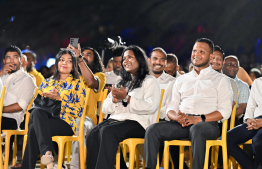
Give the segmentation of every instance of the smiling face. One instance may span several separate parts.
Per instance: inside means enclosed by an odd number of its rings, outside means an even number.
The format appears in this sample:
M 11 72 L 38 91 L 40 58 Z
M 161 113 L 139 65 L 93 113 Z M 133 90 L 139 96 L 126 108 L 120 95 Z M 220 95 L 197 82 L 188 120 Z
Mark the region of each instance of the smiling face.
M 195 68 L 196 69 L 200 69 L 200 70 L 205 68 L 209 66 L 209 62 L 211 57 L 211 50 L 208 44 L 203 42 L 196 42 L 193 48 L 191 56 L 191 61 L 193 64 Z
M 21 63 L 19 54 L 16 52 L 7 52 L 3 61 L 5 65 L 6 64 L 10 63 L 13 69 L 13 70 L 9 72 L 9 74 L 13 73 L 19 70 L 20 68 Z
M 67 74 L 69 75 L 71 73 L 73 65 L 72 62 L 72 56 L 69 54 L 63 54 L 60 58 L 58 64 L 58 72 L 61 74 Z
M 236 76 L 239 69 L 239 65 L 238 61 L 234 58 L 228 57 L 230 58 L 226 58 L 224 62 L 223 69 L 223 73 L 230 77 L 234 79 Z
M 212 65 L 212 69 L 217 70 L 215 71 L 221 72 L 223 64 L 223 55 L 222 53 L 218 51 L 214 51 L 213 55 L 212 56 L 210 62 L 211 67 Z
M 88 64 L 92 64 L 94 60 L 94 52 L 91 50 L 87 49 L 83 51 L 82 54 L 83 58 L 87 60 L 88 62 Z
M 132 50 L 126 50 L 124 53 L 123 57 L 123 61 L 122 63 L 125 70 L 133 75 L 136 75 L 136 71 L 137 72 L 139 68 L 139 64 Z
M 152 72 L 156 75 L 157 74 L 161 75 L 163 72 L 166 66 L 166 58 L 165 54 L 161 52 L 156 50 L 157 51 L 153 51 L 151 54 L 150 60 L 150 64 Z

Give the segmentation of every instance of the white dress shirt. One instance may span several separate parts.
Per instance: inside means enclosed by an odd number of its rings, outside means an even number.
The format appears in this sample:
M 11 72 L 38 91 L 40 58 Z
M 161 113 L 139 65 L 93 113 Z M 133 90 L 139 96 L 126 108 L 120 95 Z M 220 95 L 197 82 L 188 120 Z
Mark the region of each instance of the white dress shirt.
M 231 114 L 232 108 L 233 94 L 231 86 L 228 78 L 214 70 L 210 66 L 200 71 L 199 76 L 194 69 L 190 72 L 180 76 L 177 78 L 173 87 L 172 94 L 170 102 L 168 102 L 166 112 L 172 110 L 178 113 L 179 109 L 183 113 L 188 114 L 192 114 L 196 115 L 207 114 L 211 113 L 215 111 L 219 111 L 223 117 L 223 120 L 229 118 Z
M 126 120 L 133 120 L 138 122 L 142 126 L 146 129 L 148 126 L 155 122 L 156 122 L 157 116 L 158 114 L 156 113 L 159 106 L 160 98 L 160 88 L 156 78 L 151 75 L 148 75 L 144 80 L 141 87 L 134 89 L 127 94 L 132 97 L 131 98 L 129 103 L 126 108 L 123 106 L 122 101 L 115 103 L 112 102 L 112 92 L 108 95 L 103 104 L 103 108 L 102 109 L 103 113 L 107 114 L 111 114 L 112 115 L 108 118 L 119 120 L 121 121 Z
M 24 119 L 24 111 L 25 111 L 33 96 L 34 92 L 36 88 L 36 85 L 32 77 L 21 68 L 21 69 L 9 75 L 10 74 L 5 74 L 0 77 L 2 81 L 4 86 L 6 86 L 6 91 L 4 101 L 4 106 L 7 106 L 16 103 L 18 103 L 22 110 L 14 113 L 7 113 L 3 112 L 2 116 L 10 118 L 16 119 L 18 128 L 20 124 Z
M 258 78 L 253 82 L 250 94 L 248 101 L 244 118 L 244 120 L 249 119 L 253 119 L 259 116 L 262 116 L 262 77 Z
M 168 74 L 166 74 L 163 70 L 163 72 L 157 79 L 158 82 L 160 86 L 160 89 L 165 89 L 165 91 L 162 102 L 161 110 L 160 115 L 160 119 L 165 119 L 166 117 L 165 108 L 166 110 L 166 104 L 167 98 L 169 98 L 171 96 L 172 90 L 173 85 L 175 81 L 175 78 L 172 76 Z M 158 109 L 157 112 L 158 114 Z
M 107 72 L 105 73 L 106 77 L 106 84 L 116 84 L 122 79 L 121 76 L 119 76 L 114 73 L 114 71 L 109 71 L 111 72 Z

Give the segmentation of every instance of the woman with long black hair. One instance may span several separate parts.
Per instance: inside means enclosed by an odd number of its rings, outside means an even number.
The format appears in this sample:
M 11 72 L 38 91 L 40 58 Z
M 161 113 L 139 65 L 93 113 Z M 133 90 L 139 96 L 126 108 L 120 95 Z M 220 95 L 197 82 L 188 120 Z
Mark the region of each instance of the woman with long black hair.
M 124 51 L 122 57 L 122 80 L 112 88 L 112 92 L 108 96 L 103 105 L 103 113 L 107 114 L 111 114 L 110 118 L 99 124 L 92 130 L 88 133 L 86 142 L 87 150 L 87 154 L 86 169 L 113 169 L 115 165 L 117 151 L 119 143 L 125 139 L 130 138 L 144 138 L 146 128 L 156 120 L 157 114 L 155 113 L 158 107 L 160 99 L 160 88 L 158 82 L 153 76 L 149 75 L 149 71 L 148 67 L 147 58 L 144 51 L 139 46 L 129 46 Z
M 61 100 L 61 111 L 58 117 L 49 116 L 51 115 L 42 109 L 36 108 L 32 110 L 30 115 L 28 127 L 28 137 L 24 155 L 22 163 L 22 169 L 34 169 L 36 164 L 39 153 L 41 154 L 41 163 L 47 165 L 47 169 L 53 168 L 54 154 L 54 150 L 52 140 L 52 136 L 69 136 L 73 135 L 76 131 L 76 119 L 82 116 L 84 107 L 86 94 L 84 82 L 79 79 L 78 69 L 77 65 L 77 61 L 74 52 L 70 50 L 64 49 L 59 52 L 56 56 L 55 69 L 54 75 L 50 78 L 43 81 L 39 89 L 39 94 L 50 99 L 55 100 Z

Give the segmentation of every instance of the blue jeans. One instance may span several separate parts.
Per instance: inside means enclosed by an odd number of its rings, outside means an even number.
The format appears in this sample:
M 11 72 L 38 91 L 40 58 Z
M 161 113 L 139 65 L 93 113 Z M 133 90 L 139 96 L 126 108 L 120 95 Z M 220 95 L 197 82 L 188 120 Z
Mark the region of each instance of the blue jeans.
M 241 166 L 244 169 L 256 169 L 258 166 L 262 161 L 262 128 L 261 128 L 257 130 L 249 130 L 245 127 L 248 125 L 244 123 L 239 125 L 232 129 L 227 132 L 227 138 L 228 154 L 232 156 Z M 250 158 L 238 145 L 247 141 L 249 140 L 252 139 L 252 146 L 254 151 L 255 157 L 254 159 Z M 262 118 L 262 116 L 259 116 L 259 117 L 255 119 Z

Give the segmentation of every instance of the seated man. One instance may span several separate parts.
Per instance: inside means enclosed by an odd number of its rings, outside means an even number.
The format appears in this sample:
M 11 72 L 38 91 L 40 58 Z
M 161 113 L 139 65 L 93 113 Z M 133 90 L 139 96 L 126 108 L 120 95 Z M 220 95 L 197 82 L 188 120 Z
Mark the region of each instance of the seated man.
M 27 50 L 23 50 L 23 54 L 26 55 L 27 59 L 26 70 L 29 74 L 35 77 L 36 81 L 37 88 L 38 86 L 39 88 L 41 84 L 44 79 L 43 75 L 35 69 L 35 66 L 37 62 L 37 57 L 36 53 L 30 50 L 26 49 Z
M 178 59 L 175 54 L 170 53 L 168 54 L 167 55 L 167 64 L 164 71 L 166 71 L 164 72 L 172 76 L 177 78 L 179 75 L 180 77 L 180 75 L 178 71 L 179 70 Z
M 214 47 L 214 52 L 212 58 L 211 56 L 210 64 L 214 70 L 219 71 L 217 72 L 222 73 L 222 69 L 225 55 L 224 51 L 217 45 L 215 46 Z M 233 107 L 236 103 L 238 98 L 238 90 L 237 83 L 231 78 L 229 78 L 233 92 Z
M 97 111 L 97 102 L 101 93 L 101 92 L 104 88 L 106 80 L 106 77 L 104 73 L 104 67 L 97 51 L 94 49 L 90 47 L 80 48 L 80 44 L 78 45 L 78 49 L 74 48 L 73 46 L 69 44 L 68 49 L 74 50 L 76 52 L 76 56 L 79 57 L 78 65 L 79 67 L 80 72 L 79 73 L 81 74 L 80 79 L 84 81 L 86 86 L 87 87 L 92 89 L 89 94 L 88 107 L 87 117 L 85 119 L 85 128 L 84 133 L 86 133 L 90 131 L 97 123 L 96 113 Z M 73 142 L 75 143 L 72 145 L 73 149 L 72 153 L 73 151 L 72 159 L 70 164 L 70 168 L 73 169 L 78 169 L 79 167 L 79 159 L 78 142 Z M 78 131 L 80 129 L 77 129 L 77 133 Z
M 113 61 L 112 59 L 113 66 L 113 70 L 105 73 L 106 77 L 106 87 L 104 88 L 108 89 L 109 92 L 111 92 L 111 86 L 115 84 L 121 80 L 121 73 L 122 67 L 121 63 L 122 59 L 122 54 L 124 50 L 127 47 L 123 46 L 120 46 L 115 49 L 114 49 L 112 54 L 113 56 Z
M 238 58 L 235 56 L 230 55 L 230 56 L 225 57 L 222 70 L 224 74 L 233 79 L 236 81 L 238 88 L 238 93 L 239 91 L 237 106 L 236 114 L 236 118 L 235 125 L 242 124 L 242 118 L 245 112 L 250 92 L 248 84 L 244 82 L 237 77 L 237 73 L 239 70 L 240 65 L 239 64 Z
M 209 65 L 209 62 L 214 50 L 214 46 L 212 40 L 204 38 L 196 40 L 193 48 L 191 58 L 194 68 L 191 72 L 177 78 L 173 87 L 172 94 L 167 105 L 166 113 L 170 120 L 171 121 L 161 122 L 153 124 L 147 128 L 145 136 L 145 151 L 146 169 L 154 169 L 156 166 L 157 156 L 159 148 L 161 142 L 167 140 L 182 139 L 186 138 L 191 141 L 193 157 L 193 168 L 198 169 L 202 169 L 204 165 L 206 145 L 206 140 L 219 138 L 220 133 L 217 121 L 229 118 L 232 110 L 232 90 L 228 78 L 212 69 Z
M 24 119 L 24 113 L 33 96 L 34 92 L 36 88 L 36 84 L 30 75 L 25 72 L 21 67 L 21 51 L 18 47 L 14 46 L 10 46 L 5 50 L 4 55 L 4 60 L 3 58 L 4 65 L 0 73 L 0 78 L 4 86 L 6 86 L 5 98 L 4 99 L 2 118 L 1 130 L 10 129 L 14 130 L 18 129 L 21 123 Z M 12 136 L 10 141 L 12 146 L 13 139 Z

